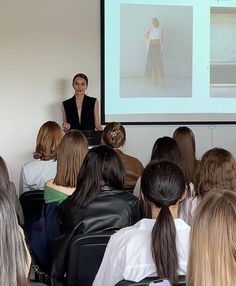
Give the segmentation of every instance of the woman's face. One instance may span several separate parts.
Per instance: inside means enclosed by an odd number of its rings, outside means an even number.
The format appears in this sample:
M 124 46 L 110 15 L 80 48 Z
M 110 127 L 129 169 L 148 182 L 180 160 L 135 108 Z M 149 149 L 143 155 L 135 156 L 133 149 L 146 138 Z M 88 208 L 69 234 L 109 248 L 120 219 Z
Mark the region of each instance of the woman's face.
M 74 91 L 75 89 L 75 94 L 81 96 L 79 95 L 84 95 L 87 88 L 87 84 L 85 80 L 83 78 L 79 77 L 75 78 L 73 85 Z
M 157 19 L 155 18 L 152 19 L 152 24 L 154 27 L 158 27 L 159 25 L 159 23 Z

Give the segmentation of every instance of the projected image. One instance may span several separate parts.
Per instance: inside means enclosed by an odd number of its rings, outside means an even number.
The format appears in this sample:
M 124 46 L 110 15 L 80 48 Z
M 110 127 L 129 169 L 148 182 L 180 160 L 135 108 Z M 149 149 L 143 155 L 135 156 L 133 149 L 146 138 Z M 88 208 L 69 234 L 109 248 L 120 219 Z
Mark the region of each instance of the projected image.
M 150 79 L 154 78 L 155 85 L 160 86 L 162 89 L 164 86 L 164 78 L 163 61 L 162 57 L 163 49 L 163 32 L 159 22 L 157 18 L 152 18 L 152 22 L 151 26 L 146 30 L 145 36 L 147 40 L 147 56 L 146 60 L 145 77 L 149 78 Z
M 228 98 L 232 97 L 236 97 L 236 8 L 226 8 L 222 7 L 218 8 L 214 7 L 211 10 L 211 24 L 210 53 L 210 97 Z
M 120 4 L 120 97 L 128 98 L 147 97 L 192 97 L 192 11 L 192 7 L 187 6 L 149 5 L 139 4 Z

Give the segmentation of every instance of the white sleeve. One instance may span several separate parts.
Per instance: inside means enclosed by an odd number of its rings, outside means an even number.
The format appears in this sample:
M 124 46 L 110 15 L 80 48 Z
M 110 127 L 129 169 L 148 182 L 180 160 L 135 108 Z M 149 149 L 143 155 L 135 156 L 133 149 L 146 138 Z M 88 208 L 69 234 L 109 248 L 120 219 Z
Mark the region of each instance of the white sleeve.
M 133 190 L 133 195 L 135 195 L 138 199 L 141 191 L 141 177 L 139 177 L 136 182 L 136 184 Z
M 30 191 L 30 189 L 28 185 L 26 184 L 25 171 L 24 166 L 22 166 L 20 177 L 19 188 L 19 195 L 20 195 L 25 192 Z
M 125 249 L 120 247 L 119 243 L 117 243 L 116 234 L 114 234 L 110 239 L 105 251 L 103 259 L 98 272 L 93 283 L 93 286 L 99 286 L 104 285 L 109 286 L 113 286 L 121 280 L 124 279 L 123 276 L 125 266 L 124 263 L 124 259 L 125 255 L 122 255 L 122 249 Z

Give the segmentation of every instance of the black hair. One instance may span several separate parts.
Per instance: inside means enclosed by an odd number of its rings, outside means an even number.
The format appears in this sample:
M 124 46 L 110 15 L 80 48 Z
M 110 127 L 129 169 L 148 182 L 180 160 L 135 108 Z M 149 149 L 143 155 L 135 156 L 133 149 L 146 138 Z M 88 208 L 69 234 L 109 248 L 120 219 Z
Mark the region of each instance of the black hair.
M 75 192 L 72 196 L 72 200 L 74 200 L 79 207 L 83 208 L 88 206 L 91 202 L 95 200 L 98 195 L 104 187 L 109 187 L 115 189 L 122 189 L 124 180 L 125 171 L 121 160 L 118 154 L 111 148 L 105 145 L 101 145 L 90 149 L 85 158 L 82 164 L 77 180 L 77 184 Z
M 85 74 L 81 73 L 76 74 L 73 78 L 72 83 L 73 85 L 74 83 L 76 78 L 80 77 L 81 78 L 85 80 L 87 85 L 88 85 L 88 78 Z
M 176 246 L 176 230 L 173 218 L 169 209 L 169 207 L 176 204 L 180 200 L 184 193 L 185 189 L 185 178 L 182 170 L 178 165 L 173 162 L 165 160 L 157 161 L 155 160 L 150 162 L 144 170 L 141 180 L 141 187 L 144 200 L 149 204 L 151 204 L 160 209 L 159 213 L 152 231 L 152 254 L 156 267 L 159 278 L 167 278 L 172 281 L 173 284 L 177 283 L 178 257 Z
M 162 160 L 160 159 L 168 160 L 174 162 L 180 166 L 182 167 L 183 164 L 182 161 L 181 153 L 177 143 L 173 138 L 166 136 L 162 137 L 161 137 L 156 140 L 153 147 L 151 156 L 151 160 Z

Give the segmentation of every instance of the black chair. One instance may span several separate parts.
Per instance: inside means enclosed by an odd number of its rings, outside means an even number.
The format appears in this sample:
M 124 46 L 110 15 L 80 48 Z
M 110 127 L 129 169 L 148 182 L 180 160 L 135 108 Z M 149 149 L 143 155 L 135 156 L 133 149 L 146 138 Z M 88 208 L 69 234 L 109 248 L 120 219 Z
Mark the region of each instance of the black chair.
M 20 195 L 20 202 L 23 210 L 25 221 L 26 222 L 34 216 L 40 213 L 43 207 L 44 203 L 44 191 L 42 190 L 36 190 L 32 191 L 26 192 Z
M 117 283 L 115 286 L 147 286 L 152 282 L 156 281 L 157 280 L 161 278 L 155 277 L 147 277 L 145 278 L 139 282 L 130 281 L 126 280 L 123 280 Z M 186 286 L 186 276 L 184 275 L 179 275 L 178 278 L 178 286 Z
M 71 286 L 91 286 L 101 264 L 106 247 L 111 235 L 112 234 L 89 234 L 87 235 L 77 235 L 72 239 L 68 255 L 68 264 L 66 278 L 66 285 Z

